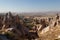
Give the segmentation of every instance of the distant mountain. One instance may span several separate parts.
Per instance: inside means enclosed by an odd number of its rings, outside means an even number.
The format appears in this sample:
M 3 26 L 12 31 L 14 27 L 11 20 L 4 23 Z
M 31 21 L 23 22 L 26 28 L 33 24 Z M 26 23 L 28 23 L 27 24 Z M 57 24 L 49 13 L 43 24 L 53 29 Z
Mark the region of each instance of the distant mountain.
M 21 13 L 18 15 L 30 16 L 45 16 L 52 15 L 56 15 L 58 13 L 60 16 L 60 12 L 54 11 L 50 11 L 48 12 L 35 12 L 25 13 Z
M 17 15 L 17 13 L 20 17 L 20 15 L 27 16 L 47 16 L 52 15 L 53 16 L 57 14 L 57 12 L 60 16 L 60 11 L 50 11 L 46 12 L 20 12 L 22 13 L 14 12 L 10 12 L 14 15 Z M 5 15 L 7 13 L 0 13 L 0 15 Z

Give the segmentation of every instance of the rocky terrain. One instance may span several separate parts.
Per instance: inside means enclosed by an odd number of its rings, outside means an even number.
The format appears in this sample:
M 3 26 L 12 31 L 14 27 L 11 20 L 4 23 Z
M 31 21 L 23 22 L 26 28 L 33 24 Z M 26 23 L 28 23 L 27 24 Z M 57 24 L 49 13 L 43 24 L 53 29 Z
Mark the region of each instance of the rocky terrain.
M 59 37 L 60 39 L 60 26 L 57 26 L 50 29 L 50 30 L 43 34 L 41 34 L 39 33 L 40 38 L 37 40 L 58 40 L 59 39 L 60 40 Z

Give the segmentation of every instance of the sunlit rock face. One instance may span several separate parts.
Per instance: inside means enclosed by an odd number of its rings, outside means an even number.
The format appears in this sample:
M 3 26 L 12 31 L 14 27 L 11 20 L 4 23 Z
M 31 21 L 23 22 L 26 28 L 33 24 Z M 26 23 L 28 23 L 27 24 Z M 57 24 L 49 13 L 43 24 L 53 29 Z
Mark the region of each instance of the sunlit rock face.
M 44 33 L 48 32 L 50 27 L 49 26 L 45 28 L 41 31 L 40 35 L 41 34 L 45 34 Z

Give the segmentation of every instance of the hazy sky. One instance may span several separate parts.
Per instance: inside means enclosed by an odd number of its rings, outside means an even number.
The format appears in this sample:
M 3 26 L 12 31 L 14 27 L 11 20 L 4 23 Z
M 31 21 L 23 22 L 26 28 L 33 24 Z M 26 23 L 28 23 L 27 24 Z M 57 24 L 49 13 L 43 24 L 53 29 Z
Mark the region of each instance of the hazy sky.
M 40 12 L 43 11 L 41 12 L 48 11 L 60 11 L 60 0 L 0 0 L 0 12 L 6 12 L 10 11 L 15 12 Z

